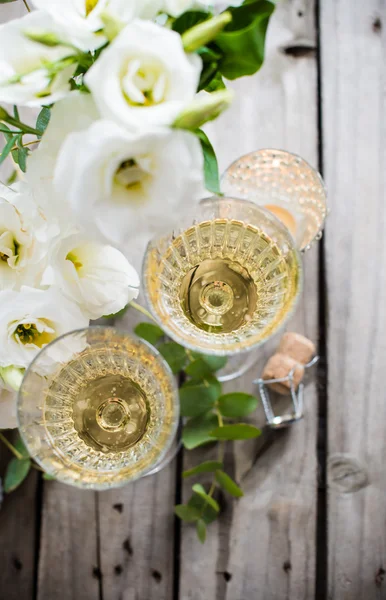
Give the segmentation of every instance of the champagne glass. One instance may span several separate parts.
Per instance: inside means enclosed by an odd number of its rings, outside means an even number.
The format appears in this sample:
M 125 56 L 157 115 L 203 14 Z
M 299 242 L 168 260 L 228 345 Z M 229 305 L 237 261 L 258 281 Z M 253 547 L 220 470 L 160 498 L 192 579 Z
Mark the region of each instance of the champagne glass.
M 239 355 L 259 346 L 271 337 L 286 321 L 294 309 L 301 288 L 302 274 L 300 258 L 288 229 L 267 210 L 248 201 L 225 197 L 213 197 L 201 201 L 193 214 L 188 216 L 173 230 L 159 236 L 150 242 L 145 255 L 143 270 L 143 285 L 150 310 L 167 335 L 190 350 L 212 355 L 223 356 Z M 243 355 L 234 373 L 227 373 L 223 381 L 240 375 L 240 362 L 244 365 L 248 362 Z
M 298 249 L 305 251 L 309 249 L 313 242 L 321 238 L 325 220 L 328 213 L 326 201 L 326 190 L 321 175 L 303 159 L 296 155 L 285 151 L 272 149 L 262 149 L 242 156 L 229 166 L 222 176 L 221 185 L 223 191 L 232 196 L 249 200 L 268 209 L 283 222 L 290 231 L 294 238 Z
M 101 490 L 119 486 L 157 470 L 174 442 L 179 418 L 178 392 L 174 378 L 167 364 L 153 347 L 142 340 L 110 327 L 91 327 L 68 333 L 44 347 L 28 368 L 19 391 L 18 412 L 20 434 L 31 455 L 44 470 L 60 481 L 82 488 Z

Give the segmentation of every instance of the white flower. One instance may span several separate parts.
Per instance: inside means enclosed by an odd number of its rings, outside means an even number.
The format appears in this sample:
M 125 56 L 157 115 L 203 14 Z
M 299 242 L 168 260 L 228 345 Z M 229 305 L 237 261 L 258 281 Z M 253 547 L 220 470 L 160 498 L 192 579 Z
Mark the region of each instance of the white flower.
M 200 143 L 193 134 L 182 130 L 159 129 L 149 133 L 130 133 L 109 121 L 97 121 L 85 131 L 68 135 L 61 148 L 57 161 L 54 178 L 54 187 L 57 195 L 63 194 L 72 207 L 77 220 L 86 230 L 93 221 L 98 231 L 115 244 L 123 242 L 129 236 L 134 236 L 152 228 L 160 227 L 175 217 L 180 202 L 188 197 L 194 199 L 203 193 L 203 161 Z
M 110 46 L 104 51 L 85 76 L 85 80 L 103 117 L 113 120 L 130 128 L 147 127 L 154 125 L 170 125 L 188 102 L 195 96 L 202 66 L 201 60 L 196 54 L 188 55 L 183 50 L 180 34 L 151 22 L 135 20 L 131 23 L 115 38 Z
M 62 46 L 48 47 L 27 38 L 24 32 L 45 31 L 57 31 L 57 27 L 50 16 L 46 13 L 39 11 L 30 13 L 21 18 L 10 21 L 0 27 L 0 101 L 18 105 L 37 106 L 44 104 L 51 104 L 68 93 L 70 89 L 69 80 L 76 68 L 76 64 L 65 65 L 59 62 L 67 57 L 71 57 L 74 51 Z M 72 57 L 68 60 L 72 63 Z
M 86 327 L 89 322 L 77 305 L 62 295 L 58 289 L 52 287 L 47 290 L 39 290 L 27 287 L 23 287 L 19 292 L 8 290 L 0 292 L 0 366 L 5 367 L 11 364 L 17 367 L 25 368 L 42 348 L 61 334 L 76 329 Z M 43 367 L 49 369 L 60 358 L 55 351 L 55 347 L 47 353 Z
M 34 201 L 29 187 L 25 184 L 20 183 L 9 187 L 0 184 L 0 290 L 11 288 L 20 288 L 22 284 L 36 285 L 45 266 L 44 262 L 51 239 L 59 232 L 58 228 L 47 223 L 41 211 Z
M 0 386 L 0 429 L 12 429 L 17 427 L 17 394 L 14 390 L 9 390 Z
M 156 15 L 162 4 L 161 0 L 31 0 L 35 8 L 45 10 L 59 23 L 66 29 L 71 37 L 72 42 L 82 48 L 86 46 L 90 49 L 94 49 L 104 44 L 106 40 L 101 30 L 104 26 L 100 16 L 107 13 L 124 24 L 128 23 L 135 18 L 151 19 Z
M 96 319 L 102 316 L 116 313 L 122 309 L 132 300 L 138 296 L 140 280 L 137 273 L 120 251 L 112 247 L 88 240 L 78 234 L 67 237 L 60 242 L 55 249 L 50 265 L 43 282 L 49 285 L 56 284 L 62 289 L 63 293 L 80 305 L 83 311 L 89 318 Z
M 189 10 L 195 9 L 198 10 L 214 10 L 217 12 L 225 9 L 229 6 L 240 6 L 244 0 L 223 1 L 225 0 L 163 0 L 163 10 L 171 16 L 173 17 L 177 17 Z

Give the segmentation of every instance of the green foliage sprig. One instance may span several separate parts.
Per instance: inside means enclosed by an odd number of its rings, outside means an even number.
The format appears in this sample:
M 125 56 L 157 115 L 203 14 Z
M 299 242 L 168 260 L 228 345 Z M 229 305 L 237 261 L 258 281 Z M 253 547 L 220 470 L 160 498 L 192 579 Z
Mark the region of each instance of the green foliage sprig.
M 207 525 L 216 519 L 220 512 L 220 505 L 213 495 L 218 487 L 237 499 L 244 495 L 241 488 L 224 470 L 225 443 L 229 440 L 239 440 L 255 438 L 261 434 L 260 430 L 253 425 L 232 420 L 246 417 L 255 410 L 258 402 L 256 397 L 246 393 L 235 392 L 223 394 L 221 382 L 215 376 L 216 372 L 226 365 L 227 358 L 206 355 L 191 351 L 173 341 L 165 341 L 165 335 L 162 329 L 153 323 L 144 322 L 137 325 L 134 331 L 139 336 L 156 347 L 169 365 L 174 374 L 180 374 L 180 412 L 184 420 L 182 435 L 182 443 L 185 449 L 190 450 L 206 444 L 218 442 L 217 459 L 203 462 L 190 469 L 183 472 L 184 479 L 205 473 L 210 473 L 212 478 L 207 490 L 199 483 L 192 484 L 192 494 L 187 503 L 174 506 L 175 513 L 181 520 L 195 524 L 198 537 L 201 542 L 205 542 Z

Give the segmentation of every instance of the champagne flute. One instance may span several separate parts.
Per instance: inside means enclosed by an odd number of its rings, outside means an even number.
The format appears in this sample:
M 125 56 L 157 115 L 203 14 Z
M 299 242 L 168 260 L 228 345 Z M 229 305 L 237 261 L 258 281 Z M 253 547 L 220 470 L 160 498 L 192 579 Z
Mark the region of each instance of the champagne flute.
M 259 346 L 270 338 L 286 321 L 294 309 L 301 288 L 302 274 L 300 258 L 288 229 L 268 211 L 248 201 L 224 197 L 213 197 L 201 201 L 194 214 L 188 216 L 173 230 L 159 236 L 150 242 L 145 255 L 143 270 L 143 283 L 147 302 L 154 317 L 170 337 L 190 350 L 212 355 L 223 356 L 239 355 Z M 239 375 L 239 369 L 234 373 L 227 373 L 226 380 Z M 245 355 L 241 361 L 246 364 Z
M 270 149 L 262 149 L 245 155 L 239 158 L 228 167 L 221 178 L 221 187 L 225 193 L 238 198 L 247 199 L 269 210 L 283 222 L 290 231 L 294 238 L 298 249 L 305 251 L 309 249 L 313 243 L 321 238 L 325 220 L 328 213 L 326 201 L 326 190 L 321 175 L 303 159 L 295 154 L 280 150 Z
M 175 439 L 179 417 L 178 392 L 174 378 L 167 364 L 153 347 L 142 340 L 110 327 L 91 327 L 68 333 L 44 347 L 28 368 L 19 391 L 18 412 L 20 434 L 31 455 L 45 471 L 60 481 L 79 487 L 100 490 L 117 487 L 157 470 L 157 465 L 162 464 Z

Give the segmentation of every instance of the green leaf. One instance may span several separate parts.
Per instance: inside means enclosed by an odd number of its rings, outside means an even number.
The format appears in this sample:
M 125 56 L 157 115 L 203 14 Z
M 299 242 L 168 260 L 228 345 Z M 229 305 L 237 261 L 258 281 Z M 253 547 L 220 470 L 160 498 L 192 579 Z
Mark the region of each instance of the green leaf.
M 5 492 L 9 493 L 16 489 L 24 480 L 28 474 L 31 467 L 31 460 L 26 458 L 20 460 L 16 458 L 12 458 L 8 464 L 5 476 L 4 483 L 4 488 Z
M 202 485 L 197 483 L 192 486 L 192 490 L 202 498 L 203 498 L 205 502 L 209 505 L 217 512 L 219 512 L 220 508 L 217 502 L 213 497 L 208 495 Z
M 183 370 L 188 360 L 186 352 L 184 348 L 178 344 L 174 342 L 168 342 L 161 344 L 158 348 L 159 351 L 169 365 L 173 373 L 176 374 Z
M 179 504 L 174 507 L 174 511 L 177 516 L 182 520 L 188 522 L 193 522 L 198 520 L 200 513 L 198 509 L 192 506 L 187 505 L 183 504 Z
M 44 107 L 43 107 L 40 112 L 37 118 L 36 125 L 36 129 L 42 132 L 43 133 L 46 129 L 50 120 L 51 112 L 50 108 Z
M 17 451 L 21 454 L 23 458 L 30 458 L 30 455 L 21 437 L 18 437 L 18 438 L 14 444 L 13 444 Z
M 183 444 L 186 449 L 192 449 L 207 443 L 214 441 L 214 437 L 209 434 L 215 427 L 217 423 L 217 417 L 212 413 L 207 413 L 197 417 L 189 419 L 187 423 L 184 426 L 182 436 L 182 440 Z
M 18 108 L 15 104 L 13 107 L 13 111 L 15 119 L 20 120 Z
M 203 153 L 204 159 L 204 169 L 205 185 L 208 190 L 214 193 L 220 193 L 220 183 L 219 178 L 218 165 L 216 155 L 212 146 L 208 138 L 202 130 L 198 130 L 195 132 L 198 137 L 200 141 Z
M 211 409 L 214 405 L 219 395 L 217 385 L 211 385 L 207 383 L 201 383 L 194 385 L 183 385 L 179 390 L 181 414 L 184 417 L 195 417 Z
M 215 476 L 217 481 L 222 488 L 234 497 L 238 498 L 243 496 L 244 494 L 240 487 L 222 470 L 217 470 Z
M 259 429 L 254 426 L 249 424 L 239 423 L 240 424 L 225 425 L 221 427 L 218 427 L 209 432 L 210 436 L 218 440 L 236 440 L 251 439 L 260 436 L 261 432 Z
M 206 525 L 204 520 L 203 519 L 199 519 L 196 524 L 196 530 L 198 538 L 201 543 L 204 543 L 206 538 Z
M 42 475 L 43 479 L 49 481 L 50 481 L 57 479 L 53 476 L 45 472 Z
M 223 416 L 233 418 L 246 416 L 254 411 L 258 403 L 258 399 L 254 396 L 246 393 L 238 392 L 233 392 L 221 396 L 218 400 L 219 410 Z
M 15 170 L 13 170 L 10 175 L 6 181 L 7 186 L 8 185 L 12 185 L 17 179 L 17 171 Z
M 208 13 L 201 11 L 187 11 L 180 16 L 176 19 L 174 21 L 172 25 L 172 29 L 180 34 L 182 34 L 189 29 L 198 24 L 208 19 Z
M 134 331 L 138 336 L 147 341 L 151 344 L 154 345 L 165 335 L 162 329 L 156 325 L 151 323 L 142 322 L 135 327 Z
M 185 370 L 188 375 L 194 379 L 203 379 L 225 366 L 227 362 L 227 357 L 220 357 L 205 355 L 197 355 L 197 358 L 188 365 Z
M 19 165 L 23 173 L 24 172 L 25 173 L 27 169 L 26 164 L 26 160 L 29 152 L 28 148 L 24 147 L 22 144 L 22 136 L 19 136 L 17 141 L 18 149 L 15 153 L 16 156 L 14 156 L 15 160 Z
M 217 35 L 215 40 L 216 48 L 222 50 L 223 56 L 219 63 L 219 67 L 223 76 L 232 80 L 242 76 L 251 75 L 258 71 L 262 65 L 264 58 L 265 37 L 270 17 L 276 7 L 273 3 L 266 0 L 255 0 L 238 7 L 228 8 L 233 20 Z
M 220 461 L 206 461 L 196 466 L 183 472 L 182 474 L 184 478 L 185 478 L 203 473 L 212 472 L 222 469 L 223 465 Z
M 199 494 L 193 493 L 187 505 L 194 508 L 198 511 L 200 517 L 207 525 L 214 521 L 218 516 L 218 511 L 214 509 L 207 503 L 205 499 L 200 496 Z
M 17 136 L 12 136 L 14 137 L 10 137 L 2 151 L 0 155 L 0 164 L 2 164 L 6 158 L 7 158 L 16 142 L 17 138 Z
M 209 83 L 205 85 L 204 89 L 208 92 L 213 92 L 222 89 L 226 88 L 220 72 L 217 71 L 214 77 L 212 77 Z

